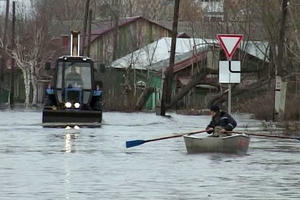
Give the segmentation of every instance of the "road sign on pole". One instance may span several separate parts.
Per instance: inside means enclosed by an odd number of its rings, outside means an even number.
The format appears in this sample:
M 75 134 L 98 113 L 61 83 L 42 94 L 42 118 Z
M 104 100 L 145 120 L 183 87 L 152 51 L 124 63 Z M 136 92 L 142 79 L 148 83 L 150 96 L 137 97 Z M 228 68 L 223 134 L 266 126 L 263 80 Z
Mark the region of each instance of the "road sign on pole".
M 221 46 L 225 53 L 228 60 L 229 71 L 228 76 L 228 78 L 226 75 L 226 79 L 225 82 L 229 81 L 227 82 L 229 83 L 228 86 L 228 113 L 231 113 L 231 84 L 232 80 L 231 79 L 231 75 L 233 75 L 232 77 L 236 76 L 237 74 L 239 75 L 238 78 L 240 78 L 240 75 L 241 71 L 239 70 L 233 70 L 233 66 L 231 62 L 232 57 L 241 41 L 243 39 L 243 35 L 239 34 L 219 34 L 218 33 L 217 38 L 219 41 Z M 219 65 L 219 70 L 222 76 L 223 75 L 227 73 L 222 72 Z M 219 77 L 221 81 L 225 81 L 222 78 L 225 78 L 221 76 Z M 238 65 L 238 67 L 240 70 L 240 65 Z M 220 66 L 222 64 L 222 62 L 220 62 Z M 223 64 L 227 64 L 225 63 L 223 63 Z
M 226 56 L 228 60 L 232 60 L 231 59 L 237 48 L 243 38 L 243 35 L 239 34 L 219 34 L 218 33 L 217 38 L 219 41 L 222 48 L 225 52 Z

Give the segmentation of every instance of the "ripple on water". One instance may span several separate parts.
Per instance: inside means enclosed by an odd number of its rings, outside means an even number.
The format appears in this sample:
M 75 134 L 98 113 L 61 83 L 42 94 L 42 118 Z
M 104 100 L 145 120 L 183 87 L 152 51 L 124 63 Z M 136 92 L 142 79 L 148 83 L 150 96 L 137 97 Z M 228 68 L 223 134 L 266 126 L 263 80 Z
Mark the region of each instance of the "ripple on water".
M 244 156 L 221 154 L 187 154 L 182 137 L 148 143 L 132 148 L 126 149 L 125 142 L 129 140 L 158 138 L 164 136 L 204 129 L 209 121 L 209 116 L 187 116 L 171 113 L 172 118 L 164 118 L 151 113 L 104 113 L 104 123 L 102 127 L 94 129 L 82 128 L 79 133 L 69 132 L 62 129 L 44 129 L 39 126 L 41 119 L 41 112 L 0 112 L 0 161 L 0 178 L 1 188 L 0 199 L 8 200 L 57 199 L 116 199 L 121 200 L 146 199 L 226 199 L 230 200 L 253 199 L 300 199 L 300 171 L 299 142 L 252 137 L 248 154 Z M 242 114 L 240 121 L 237 113 L 236 118 L 243 125 L 247 124 L 248 119 L 251 125 L 260 123 Z

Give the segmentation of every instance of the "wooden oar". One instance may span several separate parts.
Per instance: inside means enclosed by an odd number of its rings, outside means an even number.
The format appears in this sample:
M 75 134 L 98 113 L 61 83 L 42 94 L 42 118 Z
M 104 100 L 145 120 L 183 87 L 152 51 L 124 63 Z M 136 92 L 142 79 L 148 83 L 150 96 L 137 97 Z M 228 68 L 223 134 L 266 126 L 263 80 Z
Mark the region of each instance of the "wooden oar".
M 189 135 L 201 133 L 206 132 L 206 130 L 200 130 L 202 131 L 188 132 L 190 133 L 177 134 L 175 135 L 162 137 L 153 139 L 145 140 L 138 140 L 126 141 L 126 148 L 128 148 L 136 146 L 149 142 L 161 140 L 168 139 L 172 138 L 181 137 L 184 135 Z
M 293 139 L 300 140 L 300 137 L 299 136 L 297 137 L 281 136 L 272 135 L 262 134 L 251 133 L 245 132 L 229 131 L 226 132 L 233 133 L 242 134 L 244 133 L 248 135 L 256 136 L 267 137 L 279 138 L 288 139 Z

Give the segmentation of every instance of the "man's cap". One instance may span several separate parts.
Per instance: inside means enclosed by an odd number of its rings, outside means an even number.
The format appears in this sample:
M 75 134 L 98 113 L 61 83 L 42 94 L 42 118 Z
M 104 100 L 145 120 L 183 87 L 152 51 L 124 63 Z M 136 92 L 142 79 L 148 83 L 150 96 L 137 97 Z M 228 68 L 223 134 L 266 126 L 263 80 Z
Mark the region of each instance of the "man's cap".
M 220 110 L 219 106 L 215 105 L 212 105 L 210 108 L 211 111 L 218 112 Z

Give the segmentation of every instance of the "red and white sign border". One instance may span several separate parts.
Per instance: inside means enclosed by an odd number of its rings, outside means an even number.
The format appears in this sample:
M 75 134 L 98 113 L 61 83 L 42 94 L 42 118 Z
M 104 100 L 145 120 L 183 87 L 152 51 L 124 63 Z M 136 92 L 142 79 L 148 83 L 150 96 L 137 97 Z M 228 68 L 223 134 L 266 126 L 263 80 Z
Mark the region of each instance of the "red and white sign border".
M 241 41 L 242 41 L 243 37 L 243 35 L 241 34 L 218 34 L 217 37 L 218 41 L 219 41 L 222 48 L 225 52 L 226 56 L 228 60 L 231 60 L 232 57 Z M 225 44 L 223 40 L 224 37 L 229 38 L 238 38 L 238 39 L 233 48 L 230 53 L 228 50 L 228 49 Z

